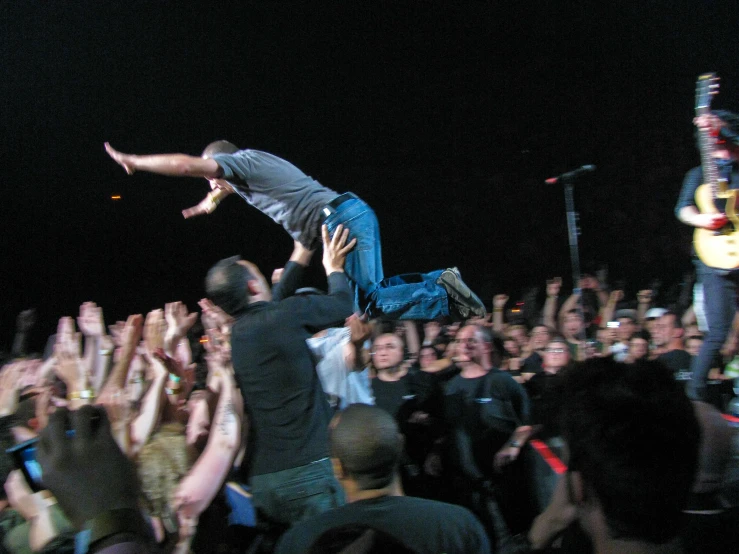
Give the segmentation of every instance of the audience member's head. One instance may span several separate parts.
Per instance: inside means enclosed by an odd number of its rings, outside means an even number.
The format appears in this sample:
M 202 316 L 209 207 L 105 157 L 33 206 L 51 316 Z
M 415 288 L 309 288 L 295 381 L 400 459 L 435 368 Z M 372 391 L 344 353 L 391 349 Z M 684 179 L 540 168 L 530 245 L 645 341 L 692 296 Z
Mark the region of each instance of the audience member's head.
M 644 359 L 649 355 L 649 346 L 651 338 L 649 332 L 644 330 L 633 333 L 629 341 L 628 361 L 633 362 Z
M 554 373 L 566 366 L 570 361 L 570 354 L 569 345 L 566 339 L 560 336 L 555 336 L 548 342 L 543 354 L 543 361 L 542 365 L 547 372 Z
M 373 342 L 372 347 L 372 357 L 373 365 L 377 371 L 390 370 L 398 367 L 404 359 L 404 344 L 403 339 L 396 334 L 392 333 L 380 334 Z
M 697 356 L 703 344 L 703 340 L 704 340 L 702 335 L 690 335 L 685 340 L 685 350 L 692 356 Z
M 569 473 L 571 498 L 579 507 L 578 513 L 582 526 L 597 544 L 605 541 L 620 540 L 659 544 L 672 540 L 681 528 L 681 513 L 696 473 L 700 432 L 692 405 L 670 371 L 658 363 L 642 361 L 634 364 L 620 364 L 609 358 L 596 358 L 576 366 L 564 375 L 561 426 L 569 451 Z
M 389 488 L 396 478 L 396 470 L 403 451 L 403 440 L 394 417 L 378 407 L 362 404 L 352 404 L 334 417 L 330 434 L 330 450 L 335 473 L 351 498 L 352 491 L 365 491 Z
M 228 314 L 232 315 L 245 309 L 249 303 L 257 299 L 271 300 L 271 290 L 265 278 L 254 264 L 235 256 L 218 261 L 208 272 L 205 281 L 206 293 L 209 299 Z

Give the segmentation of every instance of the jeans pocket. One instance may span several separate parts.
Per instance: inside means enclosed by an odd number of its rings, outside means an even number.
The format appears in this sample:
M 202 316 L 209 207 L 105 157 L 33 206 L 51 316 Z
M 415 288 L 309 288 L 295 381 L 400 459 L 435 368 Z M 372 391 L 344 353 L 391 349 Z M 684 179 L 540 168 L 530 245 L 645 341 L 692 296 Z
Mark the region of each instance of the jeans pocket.
M 335 489 L 331 480 L 324 477 L 312 477 L 289 482 L 277 488 L 274 492 L 277 501 L 283 514 L 283 518 L 291 522 L 296 522 L 306 518 L 329 510 L 336 506 L 335 495 Z

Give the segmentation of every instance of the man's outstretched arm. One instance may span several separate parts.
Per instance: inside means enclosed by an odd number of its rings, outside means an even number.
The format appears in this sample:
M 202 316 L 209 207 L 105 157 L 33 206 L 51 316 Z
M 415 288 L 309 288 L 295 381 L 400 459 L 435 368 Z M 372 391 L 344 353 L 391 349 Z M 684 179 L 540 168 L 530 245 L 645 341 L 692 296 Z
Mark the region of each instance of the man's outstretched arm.
M 125 169 L 129 175 L 137 171 L 145 171 L 162 175 L 190 177 L 202 177 L 208 179 L 215 179 L 222 177 L 222 171 L 219 165 L 212 159 L 197 157 L 179 153 L 171 154 L 137 155 L 122 153 L 113 148 L 109 143 L 105 143 L 105 148 L 110 157 Z

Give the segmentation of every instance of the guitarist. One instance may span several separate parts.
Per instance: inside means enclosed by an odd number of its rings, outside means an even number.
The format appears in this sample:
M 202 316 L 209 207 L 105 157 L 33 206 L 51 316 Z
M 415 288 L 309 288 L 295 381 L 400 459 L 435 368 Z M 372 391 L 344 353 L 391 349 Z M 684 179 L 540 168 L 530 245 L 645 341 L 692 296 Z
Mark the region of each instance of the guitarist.
M 692 377 L 688 387 L 688 395 L 695 400 L 707 400 L 707 377 L 730 331 L 737 306 L 737 291 L 739 287 L 739 269 L 727 270 L 708 266 L 696 256 L 694 260 L 699 282 L 703 285 L 705 315 L 708 328 L 702 348 L 691 364 Z M 739 115 L 723 110 L 717 110 L 694 118 L 694 123 L 700 131 L 708 131 L 715 143 L 712 152 L 718 173 L 718 179 L 726 179 L 728 189 L 739 189 Z M 716 230 L 721 228 L 729 222 L 720 205 L 716 206 L 719 213 L 701 213 L 696 205 L 695 192 L 703 182 L 703 172 L 700 166 L 689 171 L 685 176 L 675 212 L 681 222 L 694 227 Z

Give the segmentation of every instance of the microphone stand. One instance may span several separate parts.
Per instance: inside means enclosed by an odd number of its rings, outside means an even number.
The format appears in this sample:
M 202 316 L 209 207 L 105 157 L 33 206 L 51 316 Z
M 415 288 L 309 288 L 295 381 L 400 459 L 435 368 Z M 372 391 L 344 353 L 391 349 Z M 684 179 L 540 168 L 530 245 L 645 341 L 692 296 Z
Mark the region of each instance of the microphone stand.
M 568 238 L 571 262 L 573 283 L 573 293 L 579 297 L 576 306 L 578 314 L 581 318 L 583 325 L 581 330 L 577 337 L 579 341 L 585 339 L 585 332 L 582 290 L 580 286 L 581 276 L 579 249 L 578 239 L 579 231 L 577 222 L 579 217 L 575 209 L 573 187 L 575 176 L 563 176 L 560 180 L 564 186 L 565 201 L 568 232 Z

